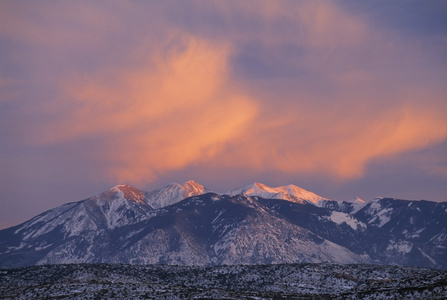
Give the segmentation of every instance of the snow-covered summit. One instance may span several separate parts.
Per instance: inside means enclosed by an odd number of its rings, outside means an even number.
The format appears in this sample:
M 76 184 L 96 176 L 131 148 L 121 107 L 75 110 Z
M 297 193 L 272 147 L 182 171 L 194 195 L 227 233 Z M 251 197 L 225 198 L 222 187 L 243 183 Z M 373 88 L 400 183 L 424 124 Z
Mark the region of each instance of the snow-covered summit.
M 366 203 L 366 201 L 357 196 L 356 196 L 352 199 L 347 201 L 347 202 L 354 203 Z
M 328 199 L 294 185 L 281 186 L 274 188 L 268 186 L 264 184 L 255 182 L 255 183 L 230 191 L 224 194 L 232 196 L 240 194 L 251 196 L 257 196 L 262 198 L 271 199 L 280 199 L 299 203 L 306 202 L 314 203 L 315 204 L 323 200 L 328 200 Z
M 159 189 L 150 192 L 145 195 L 147 199 L 148 203 L 152 208 L 156 209 L 171 205 L 176 203 L 184 199 L 189 197 L 201 195 L 207 193 L 211 191 L 200 184 L 192 180 L 190 180 L 181 185 L 177 183 L 172 183 L 165 186 Z
M 134 187 L 125 184 L 121 184 L 113 187 L 108 190 L 90 198 L 82 202 L 83 210 L 88 214 L 95 214 L 91 217 L 95 220 L 101 220 L 100 224 L 105 224 L 109 228 L 114 228 L 122 225 L 123 224 L 129 224 L 136 221 L 145 215 L 148 210 L 152 210 L 148 203 L 144 192 Z
M 145 197 L 144 192 L 136 188 L 126 184 L 121 184 L 113 187 L 109 190 L 102 193 L 96 196 L 96 199 L 104 201 L 107 201 L 113 199 L 119 198 L 123 198 L 129 201 L 133 201 L 141 204 L 145 204 Z
M 352 209 L 350 213 L 353 214 L 355 213 L 364 207 L 368 204 L 368 201 L 366 201 L 357 196 L 356 196 L 352 199 L 344 202 L 347 202 L 352 204 Z
M 185 198 L 193 196 L 200 195 L 211 191 L 209 190 L 202 185 L 198 183 L 193 180 L 189 180 L 182 185 L 183 190 L 184 188 L 183 197 Z

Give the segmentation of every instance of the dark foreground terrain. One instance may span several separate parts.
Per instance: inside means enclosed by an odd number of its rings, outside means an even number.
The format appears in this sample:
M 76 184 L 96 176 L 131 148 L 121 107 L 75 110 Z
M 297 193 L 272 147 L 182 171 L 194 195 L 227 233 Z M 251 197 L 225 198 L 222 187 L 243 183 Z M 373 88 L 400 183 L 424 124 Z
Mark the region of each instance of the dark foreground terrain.
M 360 265 L 305 264 L 196 267 L 156 265 L 86 264 L 72 264 L 70 265 L 50 265 L 0 270 L 0 299 L 182 299 L 355 299 L 445 299 L 447 295 L 447 271 L 421 268 Z

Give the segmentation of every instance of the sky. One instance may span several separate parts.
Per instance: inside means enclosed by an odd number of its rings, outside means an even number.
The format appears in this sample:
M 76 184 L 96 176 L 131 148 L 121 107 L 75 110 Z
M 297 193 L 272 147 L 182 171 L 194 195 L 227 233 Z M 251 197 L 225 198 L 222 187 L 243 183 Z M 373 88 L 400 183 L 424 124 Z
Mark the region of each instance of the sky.
M 334 200 L 348 200 L 358 196 L 366 200 L 381 196 L 405 199 L 447 201 L 447 2 L 442 0 L 416 1 L 207 1 L 45 1 L 3 0 L 0 6 L 0 229 L 16 225 L 44 211 L 66 203 L 85 199 L 124 182 L 148 192 L 172 182 L 182 183 L 192 179 L 217 192 L 223 192 L 256 182 L 274 186 L 293 184 Z

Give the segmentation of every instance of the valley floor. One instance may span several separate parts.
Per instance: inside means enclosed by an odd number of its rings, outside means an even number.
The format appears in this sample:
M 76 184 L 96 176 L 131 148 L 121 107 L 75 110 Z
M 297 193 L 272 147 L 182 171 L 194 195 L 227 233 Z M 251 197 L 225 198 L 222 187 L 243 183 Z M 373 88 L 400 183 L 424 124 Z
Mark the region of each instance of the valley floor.
M 423 268 L 367 265 L 303 264 L 263 265 L 245 265 L 202 267 L 194 267 L 159 265 L 84 264 L 73 264 L 69 265 L 50 265 L 0 270 L 0 299 L 445 299 L 447 295 L 447 271 Z

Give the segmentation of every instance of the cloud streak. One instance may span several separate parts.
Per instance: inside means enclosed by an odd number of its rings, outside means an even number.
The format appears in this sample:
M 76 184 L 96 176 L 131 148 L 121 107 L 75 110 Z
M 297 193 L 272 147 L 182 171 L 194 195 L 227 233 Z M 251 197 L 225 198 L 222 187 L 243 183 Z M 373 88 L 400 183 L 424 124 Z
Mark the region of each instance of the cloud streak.
M 97 74 L 65 83 L 65 94 L 69 97 L 63 101 L 57 100 L 51 103 L 52 112 L 64 112 L 59 120 L 46 124 L 40 129 L 35 142 L 41 144 L 53 144 L 91 136 L 103 140 L 103 144 L 96 155 L 105 156 L 110 160 L 109 176 L 123 181 L 142 182 L 153 180 L 156 174 L 178 169 L 194 163 L 206 161 L 216 156 L 224 145 L 242 134 L 257 115 L 258 104 L 250 98 L 231 89 L 228 85 L 227 63 L 230 50 L 228 46 L 222 45 L 217 46 L 188 36 L 166 54 L 152 55 L 148 64 L 137 70 L 104 71 L 104 74 Z
M 244 142 L 238 142 L 228 156 L 226 164 L 245 165 L 264 171 L 270 171 L 279 170 L 283 172 L 296 173 L 326 174 L 341 179 L 357 178 L 362 176 L 368 163 L 375 159 L 388 158 L 409 151 L 418 150 L 444 141 L 447 136 L 447 123 L 444 119 L 444 114 L 437 110 L 411 106 L 407 107 L 398 106 L 377 112 L 370 112 L 366 111 L 353 116 L 341 113 L 335 110 L 326 112 L 304 111 L 298 112 L 283 123 L 257 127 Z M 251 153 L 247 157 L 242 153 Z

